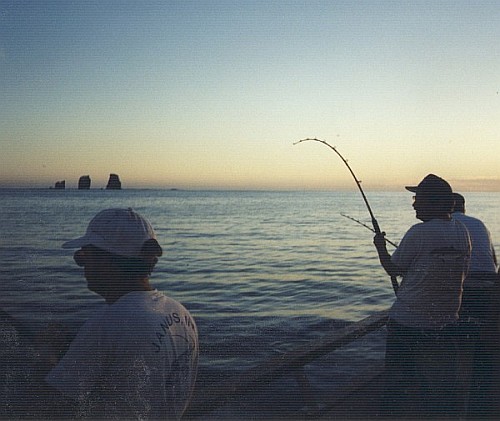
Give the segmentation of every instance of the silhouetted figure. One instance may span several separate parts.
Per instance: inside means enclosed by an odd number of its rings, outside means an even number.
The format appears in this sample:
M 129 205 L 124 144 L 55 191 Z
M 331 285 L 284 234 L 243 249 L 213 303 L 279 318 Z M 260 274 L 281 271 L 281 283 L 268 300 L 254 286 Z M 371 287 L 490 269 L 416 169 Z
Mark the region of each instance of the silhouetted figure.
M 416 218 L 422 221 L 409 229 L 391 257 L 387 251 L 384 233 L 375 235 L 374 240 L 382 266 L 390 276 L 403 276 L 396 299 L 390 310 L 387 331 L 385 362 L 386 384 L 380 412 L 383 417 L 409 418 L 455 417 L 463 412 L 463 399 L 457 386 L 459 358 L 455 331 L 461 299 L 462 286 L 467 272 L 471 249 L 469 236 L 464 224 L 450 218 L 453 207 L 452 189 L 446 181 L 430 173 L 415 187 L 405 187 L 415 193 L 413 207 L 416 212 Z
M 492 417 L 498 414 L 498 397 L 495 390 L 495 383 L 498 375 L 500 355 L 496 341 L 498 337 L 498 329 L 497 324 L 500 308 L 499 295 L 499 281 L 497 273 L 498 268 L 496 255 L 489 231 L 482 221 L 478 219 L 465 214 L 465 198 L 458 193 L 454 193 L 454 210 L 452 218 L 463 223 L 468 229 L 472 244 L 471 261 L 469 272 L 465 280 L 460 313 L 464 366 L 470 370 L 469 383 L 465 386 L 470 388 L 470 398 L 468 404 L 468 417 Z

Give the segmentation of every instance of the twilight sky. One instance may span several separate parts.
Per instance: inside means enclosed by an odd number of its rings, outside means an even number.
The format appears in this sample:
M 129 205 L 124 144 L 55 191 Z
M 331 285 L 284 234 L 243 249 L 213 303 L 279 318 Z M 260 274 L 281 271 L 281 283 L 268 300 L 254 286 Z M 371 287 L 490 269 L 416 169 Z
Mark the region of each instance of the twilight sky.
M 339 148 L 367 189 L 401 189 L 406 184 L 416 184 L 430 171 L 445 178 L 458 190 L 500 190 L 500 4 L 496 1 L 362 1 L 283 1 L 55 0 L 0 0 L 0 186 L 49 186 L 65 178 L 67 187 L 75 187 L 80 175 L 90 174 L 95 188 L 104 186 L 110 173 L 119 173 L 124 187 L 302 189 L 356 188 L 346 168 L 334 153 L 318 142 L 292 143 L 304 137 L 319 137 Z

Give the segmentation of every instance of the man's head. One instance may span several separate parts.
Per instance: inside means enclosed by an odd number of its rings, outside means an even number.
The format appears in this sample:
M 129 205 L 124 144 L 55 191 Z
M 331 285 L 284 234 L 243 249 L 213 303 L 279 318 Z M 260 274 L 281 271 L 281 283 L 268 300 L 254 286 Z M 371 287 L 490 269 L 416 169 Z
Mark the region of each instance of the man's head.
M 457 193 L 453 193 L 454 203 L 454 207 L 453 212 L 458 212 L 465 213 L 465 199 L 461 194 Z
M 452 190 L 451 186 L 443 179 L 433 174 L 429 174 L 416 186 L 407 186 L 406 189 L 412 192 L 416 193 L 413 206 L 416 212 L 416 218 L 426 221 L 435 218 L 447 218 L 453 209 L 454 202 Z
M 162 253 L 162 250 L 156 239 L 155 233 L 150 223 L 143 217 L 131 209 L 112 208 L 101 211 L 91 220 L 83 236 L 67 242 L 62 245 L 63 248 L 80 248 L 74 255 L 75 263 L 85 268 L 85 276 L 89 283 L 89 289 L 104 296 L 112 289 L 121 290 L 132 287 L 134 283 L 142 282 L 149 276 Z

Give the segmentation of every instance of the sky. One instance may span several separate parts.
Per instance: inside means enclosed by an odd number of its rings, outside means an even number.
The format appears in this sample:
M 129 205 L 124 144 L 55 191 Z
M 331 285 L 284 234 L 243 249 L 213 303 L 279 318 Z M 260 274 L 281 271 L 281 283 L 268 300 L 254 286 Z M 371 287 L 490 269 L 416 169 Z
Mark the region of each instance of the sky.
M 293 143 L 312 136 L 326 141 L 340 151 L 366 189 L 401 190 L 404 185 L 417 183 L 429 172 L 447 179 L 456 191 L 500 191 L 500 6 L 498 1 L 421 1 L 213 0 L 205 1 L 133 0 L 0 0 L 0 187 L 46 187 L 64 179 L 68 188 L 76 187 L 80 175 L 90 175 L 93 188 L 104 187 L 111 172 L 119 175 L 124 188 L 255 189 L 357 189 L 345 165 L 329 148 L 317 142 Z

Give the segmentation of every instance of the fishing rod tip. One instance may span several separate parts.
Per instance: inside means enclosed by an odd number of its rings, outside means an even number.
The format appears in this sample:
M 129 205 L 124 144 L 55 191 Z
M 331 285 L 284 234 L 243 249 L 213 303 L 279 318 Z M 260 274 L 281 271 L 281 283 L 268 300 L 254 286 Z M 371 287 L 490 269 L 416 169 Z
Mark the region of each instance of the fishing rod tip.
M 305 138 L 294 142 L 293 145 L 295 145 L 305 141 L 314 140 L 315 140 L 317 139 Z

